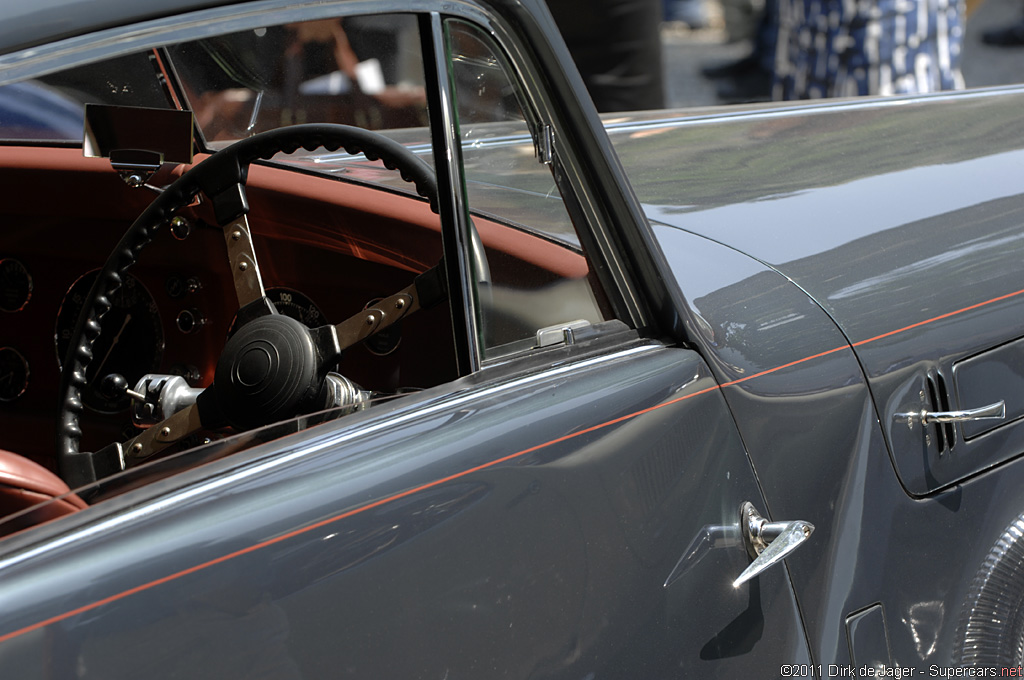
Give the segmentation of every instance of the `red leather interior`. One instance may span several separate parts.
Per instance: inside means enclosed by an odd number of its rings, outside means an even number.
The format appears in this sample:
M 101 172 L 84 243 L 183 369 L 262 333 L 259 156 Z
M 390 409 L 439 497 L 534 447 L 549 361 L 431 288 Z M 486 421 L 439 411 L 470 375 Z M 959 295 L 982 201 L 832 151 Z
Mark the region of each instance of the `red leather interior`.
M 71 514 L 89 506 L 80 498 L 71 493 L 67 485 L 56 475 L 40 465 L 22 456 L 0 449 L 0 517 L 6 518 L 0 525 L 0 536 L 10 534 L 25 528 Z M 32 511 L 13 517 L 7 517 L 34 507 Z

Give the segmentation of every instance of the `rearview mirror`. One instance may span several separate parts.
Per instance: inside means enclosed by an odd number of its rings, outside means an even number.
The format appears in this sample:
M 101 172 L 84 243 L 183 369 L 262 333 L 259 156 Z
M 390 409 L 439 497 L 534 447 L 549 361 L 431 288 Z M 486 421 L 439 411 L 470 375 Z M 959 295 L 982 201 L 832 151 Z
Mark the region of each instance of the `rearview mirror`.
M 113 166 L 131 186 L 142 186 L 163 163 L 192 163 L 194 143 L 193 139 L 194 123 L 192 112 L 169 109 L 87 104 L 85 111 L 85 122 L 83 152 L 86 157 L 109 157 Z

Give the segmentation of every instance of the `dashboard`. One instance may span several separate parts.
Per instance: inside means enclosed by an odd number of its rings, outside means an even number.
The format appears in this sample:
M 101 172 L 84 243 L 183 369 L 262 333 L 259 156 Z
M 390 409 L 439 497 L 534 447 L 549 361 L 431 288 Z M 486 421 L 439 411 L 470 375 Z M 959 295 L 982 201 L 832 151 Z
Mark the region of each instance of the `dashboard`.
M 104 160 L 82 158 L 80 149 L 0 148 L 0 182 L 18 199 L 5 206 L 0 233 L 0 445 L 52 468 L 59 370 L 93 276 L 130 224 L 154 196 L 148 190 L 128 188 Z M 278 310 L 312 326 L 339 323 L 374 301 L 397 292 L 441 258 L 440 226 L 423 202 L 395 194 L 269 167 L 252 167 L 248 184 L 251 228 L 264 286 Z M 89 369 L 90 387 L 85 391 L 82 448 L 88 450 L 138 434 L 129 416 L 129 398 L 102 378 L 121 374 L 131 387 L 146 372 L 177 374 L 195 388 L 210 384 L 221 349 L 232 330 L 237 306 L 222 233 L 202 203 L 182 211 L 185 223 L 159 230 L 112 299 Z M 436 385 L 457 377 L 448 308 L 441 305 L 406 318 L 396 330 L 347 351 L 336 370 L 366 389 L 387 393 Z

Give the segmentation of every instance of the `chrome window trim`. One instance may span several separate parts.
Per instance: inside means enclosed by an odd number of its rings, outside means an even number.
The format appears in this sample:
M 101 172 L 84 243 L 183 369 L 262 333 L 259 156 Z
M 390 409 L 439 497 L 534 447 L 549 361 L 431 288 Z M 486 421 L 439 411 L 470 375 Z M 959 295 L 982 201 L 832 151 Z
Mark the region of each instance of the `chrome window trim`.
M 515 78 L 519 87 L 519 100 L 530 125 L 539 127 L 533 132 L 535 144 L 541 127 L 549 126 L 553 132 L 553 145 L 552 174 L 557 183 L 561 178 L 570 183 L 568 187 L 559 186 L 571 215 L 577 207 L 581 212 L 589 234 L 593 236 L 597 252 L 588 251 L 588 259 L 596 259 L 607 268 L 608 277 L 602 277 L 601 282 L 618 318 L 637 328 L 649 327 L 650 323 L 623 261 L 609 235 L 610 230 L 602 211 L 594 201 L 578 152 L 569 146 L 568 124 L 558 115 L 558 110 L 548 94 L 540 66 L 528 48 L 504 23 L 492 15 L 473 7 L 473 12 L 461 16 L 446 10 L 446 18 L 471 19 L 490 32 L 497 45 L 504 53 L 504 60 L 513 71 L 508 75 Z M 571 197 L 565 197 L 566 188 L 572 193 Z M 584 241 L 582 246 L 587 249 L 589 245 Z
M 431 133 L 439 193 L 442 197 L 439 207 L 442 223 L 452 224 L 454 228 L 442 230 L 442 240 L 459 375 L 465 375 L 480 370 L 482 356 L 477 325 L 478 313 L 472 278 L 472 268 L 469 249 L 470 231 L 461 142 L 458 129 L 455 96 L 451 79 L 449 43 L 445 21 L 439 12 L 431 12 L 421 20 L 420 27 Z
M 40 46 L 28 48 L 0 56 L 0 86 L 22 80 L 41 76 L 75 65 L 85 64 L 176 43 L 228 33 L 260 28 L 268 25 L 340 17 L 349 15 L 390 13 L 421 14 L 440 12 L 471 18 L 477 21 L 488 21 L 477 7 L 461 0 L 333 0 L 297 2 L 293 0 L 264 0 L 257 2 L 199 10 L 164 18 L 140 22 L 129 26 L 120 26 L 69 38 Z

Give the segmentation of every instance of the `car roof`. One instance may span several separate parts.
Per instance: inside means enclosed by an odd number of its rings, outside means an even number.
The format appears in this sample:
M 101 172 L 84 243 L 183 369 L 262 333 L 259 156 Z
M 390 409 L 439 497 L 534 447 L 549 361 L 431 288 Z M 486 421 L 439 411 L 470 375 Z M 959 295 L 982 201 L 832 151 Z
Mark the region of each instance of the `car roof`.
M 4 54 L 61 39 L 143 20 L 154 19 L 196 9 L 232 4 L 232 0 L 147 0 L 143 3 L 136 0 L 33 0 L 29 2 L 5 3 L 0 13 L 0 53 Z
M 290 4 L 284 1 L 277 3 L 247 0 L 31 0 L 27 2 L 5 2 L 0 10 L 0 54 L 7 54 L 67 38 L 142 21 L 165 18 L 192 11 L 214 7 L 247 4 L 270 7 Z M 535 11 L 544 3 L 540 0 L 486 0 L 486 4 L 500 10 L 504 6 L 525 6 L 528 11 Z M 305 4 L 297 0 L 293 4 Z

